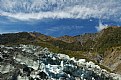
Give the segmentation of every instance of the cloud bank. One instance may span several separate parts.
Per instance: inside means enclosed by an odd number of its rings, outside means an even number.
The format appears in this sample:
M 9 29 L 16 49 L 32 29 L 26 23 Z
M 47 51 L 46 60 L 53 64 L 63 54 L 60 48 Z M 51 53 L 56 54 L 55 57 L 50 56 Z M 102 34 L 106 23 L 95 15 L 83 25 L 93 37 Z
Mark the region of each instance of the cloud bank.
M 78 19 L 76 18 L 84 19 L 93 18 L 108 19 L 113 20 L 117 20 L 121 21 L 121 5 L 121 0 L 116 0 L 118 1 L 112 0 L 18 0 L 0 0 L 0 15 L 2 16 L 6 16 L 14 18 L 20 20 L 26 20 L 39 19 L 50 18 L 54 19 L 61 18 L 61 19 L 66 18 L 71 18 Z

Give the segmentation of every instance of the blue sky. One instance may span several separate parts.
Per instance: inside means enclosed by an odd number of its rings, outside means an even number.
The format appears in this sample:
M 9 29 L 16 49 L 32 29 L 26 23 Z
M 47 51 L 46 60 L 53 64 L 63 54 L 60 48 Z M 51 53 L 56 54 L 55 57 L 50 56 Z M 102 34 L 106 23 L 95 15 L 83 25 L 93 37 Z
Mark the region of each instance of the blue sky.
M 107 27 L 107 25 L 111 26 L 115 25 L 117 26 L 121 26 L 121 2 L 120 0 L 114 1 L 116 0 L 98 0 L 100 1 L 94 0 L 51 0 L 8 0 L 0 0 L 0 33 L 4 33 L 23 32 L 23 31 L 30 32 L 35 31 L 48 35 L 58 37 L 58 36 L 67 35 L 77 35 L 85 33 L 92 33 L 97 32 Z

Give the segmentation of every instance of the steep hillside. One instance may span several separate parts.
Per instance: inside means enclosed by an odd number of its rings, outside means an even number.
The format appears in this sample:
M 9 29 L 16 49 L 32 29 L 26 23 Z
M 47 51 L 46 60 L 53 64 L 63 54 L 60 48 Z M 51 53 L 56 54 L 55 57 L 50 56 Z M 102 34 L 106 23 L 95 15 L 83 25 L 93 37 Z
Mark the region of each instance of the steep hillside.
M 121 46 L 121 27 L 110 27 L 106 29 L 105 29 L 100 32 L 100 35 L 97 39 L 96 43 L 95 48 L 97 48 L 97 50 L 99 50 L 103 51 L 108 48 L 119 46 Z
M 91 33 L 75 36 L 67 36 L 59 37 L 58 39 L 68 43 L 79 43 L 77 44 L 82 46 L 79 48 L 82 48 L 86 50 L 92 50 L 92 49 L 97 52 L 101 53 L 102 52 L 103 54 L 105 50 L 112 47 L 121 46 L 121 27 L 108 27 L 108 28 L 101 31 L 97 33 Z
M 67 54 L 72 57 L 81 58 L 85 58 L 90 60 L 94 60 L 96 62 L 100 63 L 100 64 L 108 67 L 113 71 L 121 74 L 120 68 L 121 69 L 120 65 L 121 65 L 120 57 L 121 53 L 120 55 L 121 50 L 116 47 L 121 47 L 121 27 L 110 27 L 108 28 L 103 30 L 97 33 L 91 33 L 75 36 L 64 36 L 57 38 L 56 38 L 49 36 L 36 32 L 23 32 L 19 33 L 1 34 L 0 37 L 0 44 L 3 45 L 8 45 L 29 44 L 38 45 L 44 47 L 48 47 L 49 49 L 50 50 L 57 53 L 62 53 Z
M 111 48 L 106 51 L 105 52 L 105 56 L 101 63 L 102 64 L 108 67 L 114 72 L 119 73 L 117 74 L 121 74 L 121 47 L 114 47 L 112 48 Z
M 77 43 L 79 41 L 81 45 L 82 50 L 80 51 L 83 51 L 84 55 L 89 58 L 96 61 L 101 64 L 108 67 L 109 68 L 113 71 L 117 73 L 121 74 L 121 48 L 120 49 L 121 43 L 121 27 L 117 27 L 113 26 L 115 27 L 108 27 L 108 28 L 103 30 L 98 33 L 92 34 L 87 34 L 71 37 L 73 41 L 73 43 Z M 71 39 L 65 36 L 62 40 L 65 42 L 70 41 L 67 39 Z
M 46 47 L 46 45 L 50 46 L 54 46 L 54 47 L 66 50 L 77 51 L 88 51 L 92 50 L 100 53 L 104 53 L 104 51 L 108 48 L 114 47 L 117 46 L 121 46 L 121 28 L 119 27 L 110 27 L 106 29 L 105 29 L 98 33 L 92 33 L 94 34 L 90 33 L 76 36 L 63 36 L 58 38 L 54 38 L 50 36 L 45 35 L 40 33 L 34 32 L 29 33 L 25 32 L 17 33 L 8 34 L 4 34 L 0 35 L 0 44 L 17 44 L 21 43 L 25 44 L 29 43 L 34 44 L 41 44 Z

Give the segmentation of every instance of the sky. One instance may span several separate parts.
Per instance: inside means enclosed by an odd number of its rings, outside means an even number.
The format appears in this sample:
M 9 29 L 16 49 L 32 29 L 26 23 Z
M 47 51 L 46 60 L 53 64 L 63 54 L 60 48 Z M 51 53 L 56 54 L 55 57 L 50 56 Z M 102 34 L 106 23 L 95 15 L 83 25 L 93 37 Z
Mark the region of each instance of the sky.
M 48 35 L 56 37 L 66 35 L 73 35 L 71 36 L 87 33 L 93 33 L 98 32 L 105 28 L 107 28 L 107 26 L 121 26 L 121 0 L 0 0 L 0 33 L 6 33 L 25 32 L 32 32 L 34 31 L 42 33 Z

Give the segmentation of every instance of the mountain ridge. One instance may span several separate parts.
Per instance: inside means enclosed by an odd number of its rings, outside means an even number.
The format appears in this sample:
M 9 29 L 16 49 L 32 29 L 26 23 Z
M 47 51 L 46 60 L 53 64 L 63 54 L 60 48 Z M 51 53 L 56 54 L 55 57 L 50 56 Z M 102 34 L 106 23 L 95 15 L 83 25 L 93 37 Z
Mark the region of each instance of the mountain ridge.
M 120 60 L 120 56 L 119 58 L 120 54 L 121 56 L 120 52 L 119 54 L 120 50 L 119 48 L 119 52 L 113 52 L 112 49 L 115 50 L 119 47 L 121 46 L 121 27 L 110 27 L 108 28 L 103 30 L 97 33 L 90 34 L 86 34 L 74 36 L 64 36 L 57 38 L 49 36 L 36 32 L 22 32 L 18 33 L 2 34 L 0 36 L 0 44 L 3 45 L 9 45 L 24 44 L 41 45 L 43 47 L 47 47 L 52 51 L 56 52 L 57 53 L 63 53 L 68 55 L 72 57 L 81 58 L 86 58 L 90 60 L 94 60 L 95 62 L 100 64 L 106 66 L 112 70 L 110 71 L 113 71 L 117 73 L 121 74 L 121 72 L 117 69 L 120 69 L 120 67 L 119 65 L 121 65 Z M 110 65 L 111 60 L 116 60 L 111 65 L 110 67 L 109 63 Z M 112 57 L 111 58 L 109 57 L 114 55 L 114 53 L 118 55 L 116 57 Z M 114 64 L 115 65 L 114 70 L 112 67 Z M 119 59 L 117 59 L 118 57 Z

